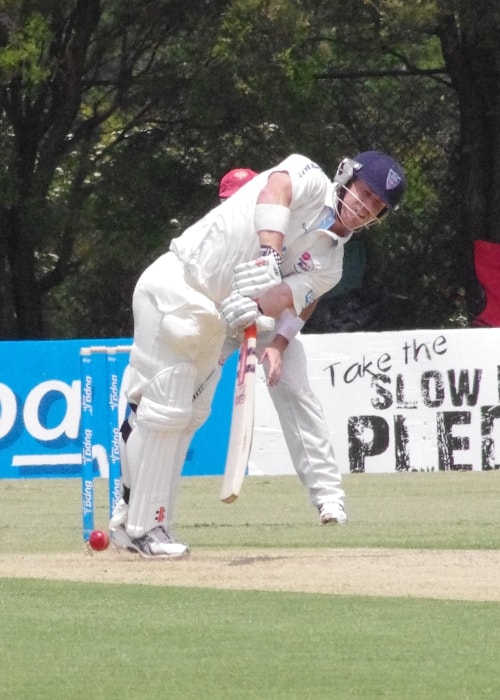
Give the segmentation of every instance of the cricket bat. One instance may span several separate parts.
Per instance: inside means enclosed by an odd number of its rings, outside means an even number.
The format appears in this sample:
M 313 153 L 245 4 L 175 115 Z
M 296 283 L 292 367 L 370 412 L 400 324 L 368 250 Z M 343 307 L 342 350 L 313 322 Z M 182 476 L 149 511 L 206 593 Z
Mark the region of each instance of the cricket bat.
M 236 500 L 240 492 L 248 463 L 252 442 L 254 422 L 254 410 L 255 376 L 257 360 L 256 351 L 256 328 L 255 324 L 244 330 L 244 338 L 240 348 L 238 362 L 234 395 L 232 419 L 228 448 L 221 492 L 220 500 L 226 503 L 231 503 Z

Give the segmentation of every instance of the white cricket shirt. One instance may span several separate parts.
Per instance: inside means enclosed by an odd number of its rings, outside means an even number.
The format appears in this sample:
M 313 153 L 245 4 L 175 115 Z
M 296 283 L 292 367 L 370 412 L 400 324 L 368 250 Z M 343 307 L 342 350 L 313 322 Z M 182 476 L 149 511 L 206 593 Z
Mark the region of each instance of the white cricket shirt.
M 272 172 L 287 172 L 291 178 L 292 192 L 289 224 L 284 236 L 281 271 L 285 282 L 291 289 L 297 314 L 306 306 L 337 284 L 342 276 L 343 246 L 351 236 L 340 237 L 325 229 L 334 222 L 333 197 L 334 186 L 318 165 L 305 156 L 293 154 L 276 166 L 259 174 L 228 199 L 213 209 L 171 242 L 170 248 L 183 263 L 186 271 L 186 280 L 216 303 L 220 303 L 231 294 L 234 268 L 239 263 L 251 261 L 259 256 L 260 245 L 254 223 L 254 214 L 257 198 Z

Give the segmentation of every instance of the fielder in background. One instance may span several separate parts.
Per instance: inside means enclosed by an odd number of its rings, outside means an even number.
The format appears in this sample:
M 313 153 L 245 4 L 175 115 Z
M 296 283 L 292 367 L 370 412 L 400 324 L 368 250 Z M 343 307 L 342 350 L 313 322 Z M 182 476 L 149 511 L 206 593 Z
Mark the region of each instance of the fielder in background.
M 247 168 L 238 168 L 228 171 L 221 179 L 219 185 L 219 197 L 221 203 L 231 196 L 245 184 L 254 178 L 258 174 L 254 171 Z
M 129 402 L 134 408 L 122 460 L 123 497 L 110 522 L 111 539 L 116 546 L 132 550 L 148 558 L 174 558 L 186 555 L 190 548 L 174 539 L 171 531 L 181 471 L 191 439 L 208 417 L 219 374 L 227 336 L 238 337 L 252 323 L 269 332 L 271 318 L 277 322 L 270 336 L 262 338 L 262 358 L 297 472 L 311 493 L 311 499 L 324 521 L 342 520 L 343 493 L 320 406 L 310 391 L 302 343 L 292 341 L 304 324 L 303 312 L 310 313 L 316 300 L 340 281 L 342 273 L 343 246 L 354 232 L 375 223 L 397 207 L 405 188 L 405 176 L 399 163 L 385 154 L 369 151 L 341 161 L 333 183 L 315 162 L 302 155 L 294 154 L 272 168 L 257 175 L 171 242 L 169 251 L 152 263 L 139 278 L 133 295 L 134 335 L 126 393 Z M 300 441 L 307 433 L 311 444 L 325 462 L 319 466 L 311 464 Z M 300 405 L 300 429 L 293 414 Z
M 300 479 L 307 489 L 311 504 L 319 510 L 320 523 L 325 524 L 346 524 L 348 520 L 344 505 L 345 494 L 341 485 L 342 479 L 329 437 L 327 425 L 321 405 L 310 386 L 307 371 L 307 362 L 303 346 L 297 336 L 317 306 L 317 299 L 294 317 L 287 308 L 277 320 L 276 327 L 271 331 L 262 331 L 257 338 L 257 355 L 265 370 L 270 395 L 276 410 L 293 465 Z M 220 181 L 219 197 L 222 202 L 235 193 L 241 186 L 255 177 L 257 173 L 250 169 L 238 168 L 227 172 Z M 220 364 L 222 365 L 241 343 L 241 336 L 233 333 L 225 339 Z M 338 249 L 343 258 L 344 246 Z

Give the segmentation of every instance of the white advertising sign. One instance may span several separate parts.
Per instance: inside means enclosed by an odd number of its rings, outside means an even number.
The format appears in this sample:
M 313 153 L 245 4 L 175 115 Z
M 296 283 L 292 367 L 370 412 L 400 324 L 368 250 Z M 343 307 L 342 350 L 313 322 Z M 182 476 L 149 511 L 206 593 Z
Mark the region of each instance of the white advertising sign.
M 500 468 L 500 329 L 440 329 L 374 333 L 301 335 L 308 360 L 308 371 L 311 385 L 322 405 L 341 472 L 381 473 L 398 471 L 487 470 Z M 254 439 L 249 467 L 249 474 L 286 474 L 294 471 L 265 382 L 262 367 L 259 365 L 256 398 L 256 416 Z

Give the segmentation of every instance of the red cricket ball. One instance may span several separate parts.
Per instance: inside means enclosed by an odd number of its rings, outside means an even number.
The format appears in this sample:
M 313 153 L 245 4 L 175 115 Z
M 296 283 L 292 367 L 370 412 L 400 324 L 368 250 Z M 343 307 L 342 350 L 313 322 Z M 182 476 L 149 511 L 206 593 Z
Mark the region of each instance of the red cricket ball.
M 109 545 L 110 541 L 109 534 L 106 532 L 98 530 L 94 530 L 90 535 L 88 541 L 91 548 L 96 551 L 102 551 L 106 549 Z

